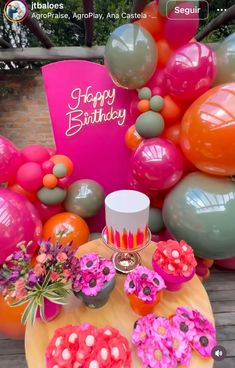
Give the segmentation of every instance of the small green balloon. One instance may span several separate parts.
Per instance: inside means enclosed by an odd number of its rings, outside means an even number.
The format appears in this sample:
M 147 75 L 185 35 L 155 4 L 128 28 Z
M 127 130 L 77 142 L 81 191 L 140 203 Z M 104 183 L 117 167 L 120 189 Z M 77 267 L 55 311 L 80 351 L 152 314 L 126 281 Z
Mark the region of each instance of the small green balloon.
M 67 194 L 67 191 L 64 189 L 58 187 L 52 188 L 54 189 L 49 189 L 45 187 L 43 187 L 37 192 L 37 196 L 38 198 L 43 204 L 48 205 L 54 205 L 62 203 L 65 199 Z
M 217 259 L 225 259 L 235 256 L 235 228 L 234 224 L 235 212 L 235 184 L 228 178 L 211 176 L 199 172 L 195 172 L 188 175 L 181 180 L 170 192 L 165 199 L 163 209 L 163 219 L 167 228 L 174 237 L 178 240 L 185 240 L 194 250 L 196 255 L 202 258 Z
M 152 234 L 155 234 L 162 230 L 164 228 L 164 224 L 162 215 L 162 211 L 160 209 L 156 208 L 150 208 L 149 217 L 149 228 Z
M 157 62 L 157 50 L 155 42 L 153 38 L 148 31 L 136 24 L 130 23 L 119 26 L 110 36 L 105 47 L 105 63 L 109 71 L 111 77 L 115 84 L 122 87 L 130 89 L 138 89 L 144 85 L 152 76 L 156 68 Z
M 136 121 L 135 127 L 140 136 L 144 138 L 151 138 L 159 136 L 163 131 L 164 129 L 164 120 L 162 116 L 158 113 L 152 111 L 148 111 L 139 115 Z
M 160 96 L 153 96 L 150 101 L 150 106 L 151 110 L 156 111 L 160 111 L 163 107 L 164 103 L 164 99 Z
M 213 85 L 218 85 L 226 83 L 235 82 L 235 32 L 228 37 L 217 47 L 215 51 L 216 55 L 217 71 L 216 77 L 214 82 Z
M 74 213 L 84 218 L 88 218 L 92 217 L 97 214 L 102 207 L 104 203 L 104 192 L 102 187 L 95 181 L 87 179 L 82 179 L 84 180 L 79 180 L 75 182 L 69 186 L 68 191 L 67 197 L 64 204 L 67 211 Z
M 89 241 L 98 240 L 96 239 L 101 239 L 102 235 L 101 237 L 101 233 L 90 233 L 89 240 Z
M 139 99 L 145 99 L 149 100 L 151 97 L 151 89 L 147 87 L 143 87 L 145 88 L 141 88 L 138 92 L 138 95 Z
M 53 174 L 58 178 L 60 178 L 66 176 L 67 172 L 67 167 L 63 164 L 56 164 L 53 169 Z

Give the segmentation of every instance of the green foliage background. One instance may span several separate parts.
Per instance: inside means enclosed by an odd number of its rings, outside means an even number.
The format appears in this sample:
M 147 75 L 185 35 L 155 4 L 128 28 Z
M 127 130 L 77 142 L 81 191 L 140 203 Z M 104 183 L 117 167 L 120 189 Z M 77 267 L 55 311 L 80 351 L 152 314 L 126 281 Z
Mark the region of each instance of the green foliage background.
M 84 19 L 79 20 L 73 17 L 73 13 L 79 14 L 83 13 L 83 4 L 82 0 L 49 0 L 48 3 L 63 3 L 64 9 L 59 12 L 70 15 L 70 19 L 43 19 L 39 21 L 42 27 L 50 37 L 55 46 L 84 46 Z M 105 45 L 109 34 L 118 26 L 129 21 L 120 16 L 119 19 L 106 19 L 107 13 L 116 13 L 121 15 L 122 12 L 130 13 L 132 8 L 133 0 L 94 0 L 95 12 L 103 15 L 103 19 L 94 21 L 94 45 Z M 21 24 L 11 23 L 7 21 L 3 14 L 3 10 L 6 0 L 0 0 L 0 37 L 2 37 L 13 45 L 13 47 L 30 47 L 39 46 L 39 42 L 34 35 L 31 34 L 27 27 Z M 217 9 L 228 8 L 234 4 L 234 0 L 208 0 L 210 3 L 210 10 L 208 19 L 201 21 L 200 25 L 200 29 L 220 14 Z M 213 32 L 206 38 L 202 41 L 209 42 L 216 42 L 220 41 L 231 33 L 235 31 L 235 23 L 225 26 Z M 37 66 L 37 63 L 32 64 L 28 63 L 26 65 L 22 63 L 8 63 L 9 68 L 22 67 L 30 68 Z M 44 9 L 35 11 L 39 14 L 47 13 L 49 11 Z M 38 3 L 45 4 L 47 0 L 33 0 Z M 25 0 L 31 9 L 31 1 Z M 53 11 L 58 13 L 58 9 Z M 0 67 L 4 65 L 0 62 Z

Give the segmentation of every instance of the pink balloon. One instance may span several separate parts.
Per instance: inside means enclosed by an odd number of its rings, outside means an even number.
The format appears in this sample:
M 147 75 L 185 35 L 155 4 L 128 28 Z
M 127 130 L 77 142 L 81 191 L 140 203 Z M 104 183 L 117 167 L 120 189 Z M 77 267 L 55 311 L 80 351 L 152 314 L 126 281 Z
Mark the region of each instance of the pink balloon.
M 139 191 L 145 194 L 150 198 L 154 198 L 156 195 L 156 191 L 152 191 L 148 189 L 138 182 L 131 172 L 130 171 L 128 178 L 129 184 L 129 188 L 133 190 Z
M 8 182 L 9 181 L 15 178 L 18 169 L 22 162 L 21 152 L 17 149 L 15 145 L 6 138 L 2 136 L 0 136 L 0 183 Z
M 173 48 L 177 48 L 183 45 L 191 40 L 195 35 L 199 25 L 199 14 L 195 8 L 194 4 L 187 2 L 182 2 L 177 5 L 171 12 L 168 16 L 166 20 L 164 30 L 165 38 L 169 45 Z M 189 14 L 185 13 L 189 11 Z
M 55 155 L 56 155 L 56 149 L 52 147 L 46 147 L 47 150 L 50 156 L 51 157 Z
M 16 244 L 21 241 L 28 241 L 32 240 L 33 244 L 30 248 L 30 253 L 34 252 L 37 246 L 37 241 L 41 235 L 42 225 L 37 211 L 33 205 L 24 197 L 19 194 L 7 189 L 0 189 L 0 242 L 1 246 L 0 257 L 0 264 L 3 263 L 6 257 L 16 250 Z
M 130 113 L 133 120 L 133 125 L 136 119 L 140 114 L 140 112 L 137 107 L 137 105 L 139 101 L 139 99 L 137 95 L 133 97 L 130 105 Z
M 235 257 L 232 257 L 232 258 L 221 260 L 219 260 L 215 261 L 215 264 L 227 269 L 235 270 Z
M 182 154 L 178 147 L 170 141 L 160 138 L 154 138 L 146 140 L 138 146 L 136 150 L 133 152 L 131 160 L 131 169 L 134 176 L 142 185 L 151 190 L 160 190 L 169 188 L 176 184 L 182 176 L 184 167 Z
M 24 164 L 18 169 L 17 173 L 16 182 L 24 189 L 30 191 L 35 191 L 42 187 L 43 183 L 42 184 L 44 174 L 41 167 L 38 163 L 30 162 Z
M 156 95 L 165 96 L 166 94 L 166 87 L 165 74 L 163 69 L 159 68 L 158 67 L 150 80 L 146 85 L 146 87 L 148 87 L 151 89 L 152 93 L 152 95 Z
M 71 181 L 70 177 L 66 177 L 68 176 L 61 178 L 58 179 L 58 186 L 62 188 L 66 188 L 70 185 Z
M 157 242 L 162 241 L 166 241 L 170 239 L 175 239 L 171 233 L 166 229 L 163 229 L 162 231 L 157 234 L 152 235 L 151 239 L 153 240 L 151 241 Z
M 36 209 L 37 209 L 43 223 L 53 216 L 60 213 L 64 211 L 62 204 L 55 205 L 51 206 L 48 206 L 39 201 L 38 200 L 35 204 Z
M 48 152 L 47 148 L 41 145 L 36 144 L 32 144 L 27 146 L 21 151 L 22 153 L 22 155 L 25 162 L 32 162 L 41 163 L 47 160 L 49 160 L 50 156 Z
M 194 100 L 210 88 L 214 79 L 216 72 L 216 59 L 215 52 L 204 44 L 197 42 L 193 42 L 179 48 L 171 57 L 165 69 L 167 87 L 169 94 L 183 100 Z
M 53 169 L 53 167 L 56 165 L 50 160 L 48 160 L 42 163 L 42 169 L 45 174 L 49 174 L 52 173 Z

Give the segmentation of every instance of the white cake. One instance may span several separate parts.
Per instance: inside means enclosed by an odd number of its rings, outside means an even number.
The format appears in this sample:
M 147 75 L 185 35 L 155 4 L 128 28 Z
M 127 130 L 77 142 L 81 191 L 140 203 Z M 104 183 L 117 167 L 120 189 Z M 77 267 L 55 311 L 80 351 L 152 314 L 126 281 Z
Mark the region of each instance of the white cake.
M 148 228 L 149 214 L 150 200 L 146 195 L 140 192 L 132 190 L 120 190 L 109 194 L 105 199 L 106 227 L 106 234 L 108 243 L 114 245 L 118 248 L 125 250 L 135 249 L 142 246 L 146 242 L 148 235 Z

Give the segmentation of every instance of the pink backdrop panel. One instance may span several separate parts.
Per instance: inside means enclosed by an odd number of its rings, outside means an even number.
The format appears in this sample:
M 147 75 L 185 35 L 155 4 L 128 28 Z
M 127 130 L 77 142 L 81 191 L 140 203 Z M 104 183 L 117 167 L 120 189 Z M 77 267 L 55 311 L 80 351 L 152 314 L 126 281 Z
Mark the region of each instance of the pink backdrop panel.
M 58 153 L 64 154 L 70 157 L 74 164 L 73 180 L 89 178 L 98 181 L 103 187 L 106 194 L 119 189 L 125 189 L 128 185 L 128 173 L 130 157 L 130 151 L 125 147 L 124 135 L 129 126 L 133 124 L 130 114 L 130 105 L 134 92 L 117 87 L 112 81 L 105 66 L 87 61 L 68 60 L 49 64 L 43 67 L 42 71 L 51 118 L 55 142 Z M 101 231 L 104 224 L 104 211 L 88 222 L 92 231 Z

